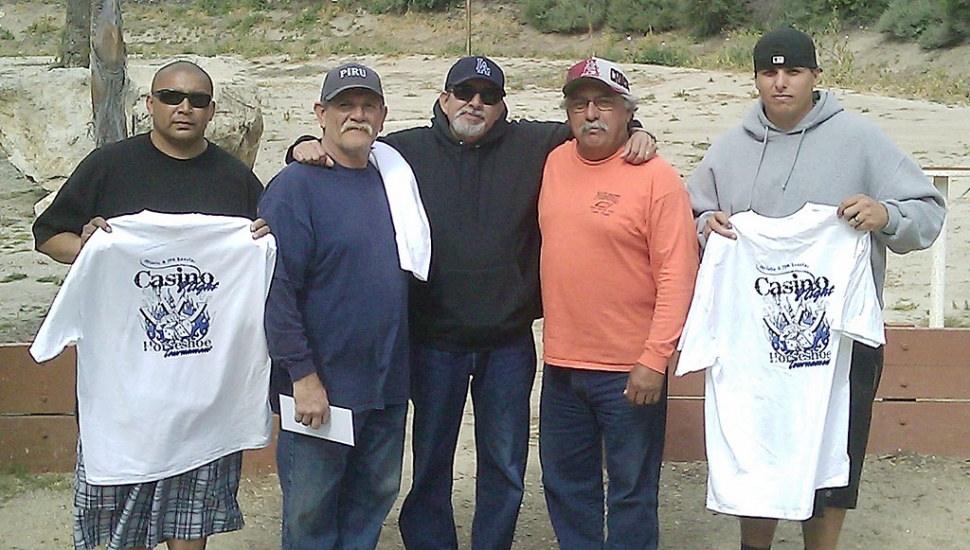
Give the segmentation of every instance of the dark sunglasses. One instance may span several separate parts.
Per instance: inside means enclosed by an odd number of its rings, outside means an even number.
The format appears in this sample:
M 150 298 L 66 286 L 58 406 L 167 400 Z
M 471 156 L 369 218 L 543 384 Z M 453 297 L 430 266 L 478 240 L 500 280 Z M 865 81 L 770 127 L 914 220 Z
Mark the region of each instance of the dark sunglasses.
M 180 105 L 185 99 L 189 99 L 189 104 L 194 108 L 206 108 L 212 103 L 212 95 L 201 92 L 185 92 L 168 89 L 161 89 L 153 92 L 152 95 L 164 104 L 174 106 Z
M 458 85 L 451 88 L 451 92 L 458 100 L 467 102 L 472 100 L 476 94 L 480 94 L 483 104 L 491 106 L 500 102 L 504 96 L 504 92 L 496 88 L 490 87 L 479 89 L 469 85 Z

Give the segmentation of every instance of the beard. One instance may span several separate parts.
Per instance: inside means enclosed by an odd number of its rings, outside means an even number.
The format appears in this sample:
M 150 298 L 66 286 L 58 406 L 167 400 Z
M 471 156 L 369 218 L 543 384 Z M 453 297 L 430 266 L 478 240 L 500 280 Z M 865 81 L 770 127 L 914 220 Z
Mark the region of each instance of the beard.
M 481 110 L 466 106 L 459 110 L 450 125 L 452 130 L 455 135 L 462 139 L 476 138 L 485 133 L 486 127 L 485 112 Z M 465 114 L 471 114 L 481 118 L 480 122 L 474 123 L 465 121 L 460 117 Z

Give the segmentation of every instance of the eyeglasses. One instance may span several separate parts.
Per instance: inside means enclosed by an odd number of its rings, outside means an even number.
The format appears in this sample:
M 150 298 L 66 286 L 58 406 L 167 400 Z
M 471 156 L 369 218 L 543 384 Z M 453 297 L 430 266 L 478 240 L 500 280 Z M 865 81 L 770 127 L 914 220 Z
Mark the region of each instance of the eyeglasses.
M 152 95 L 164 104 L 174 106 L 180 105 L 185 99 L 189 99 L 189 104 L 194 108 L 206 108 L 212 103 L 212 95 L 202 92 L 185 92 L 169 89 L 161 89 L 153 92 Z
M 601 111 L 610 111 L 616 108 L 619 100 L 615 97 L 609 96 L 600 96 L 592 99 L 582 98 L 574 98 L 566 100 L 566 109 L 571 112 L 576 113 L 583 113 L 588 107 L 589 103 L 593 103 L 596 108 Z
M 455 97 L 461 101 L 469 102 L 474 98 L 476 94 L 481 96 L 482 102 L 486 105 L 492 106 L 500 102 L 505 95 L 503 91 L 497 88 L 489 87 L 478 89 L 469 85 L 460 84 L 451 88 L 451 92 Z

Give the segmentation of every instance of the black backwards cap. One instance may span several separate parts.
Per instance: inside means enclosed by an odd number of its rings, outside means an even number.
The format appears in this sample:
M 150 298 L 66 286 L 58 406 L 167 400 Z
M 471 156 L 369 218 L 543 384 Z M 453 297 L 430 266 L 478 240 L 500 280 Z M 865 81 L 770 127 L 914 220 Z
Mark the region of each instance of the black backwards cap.
M 780 28 L 766 34 L 755 44 L 753 56 L 755 72 L 783 67 L 788 68 L 801 67 L 811 69 L 818 69 L 815 47 L 811 37 L 800 31 L 790 28 Z

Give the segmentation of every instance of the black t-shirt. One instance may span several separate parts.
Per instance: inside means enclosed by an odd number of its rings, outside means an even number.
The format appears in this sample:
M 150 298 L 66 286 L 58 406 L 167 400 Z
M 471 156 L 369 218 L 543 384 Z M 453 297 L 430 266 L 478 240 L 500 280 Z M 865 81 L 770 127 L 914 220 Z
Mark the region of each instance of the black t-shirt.
M 107 218 L 149 210 L 164 213 L 197 213 L 255 218 L 262 187 L 257 177 L 241 162 L 211 142 L 203 154 L 191 159 L 176 159 L 161 152 L 152 143 L 147 133 L 93 150 L 78 166 L 59 192 L 50 206 L 33 224 L 33 235 L 38 246 L 57 234 L 67 232 L 79 234 L 86 223 L 96 216 Z

